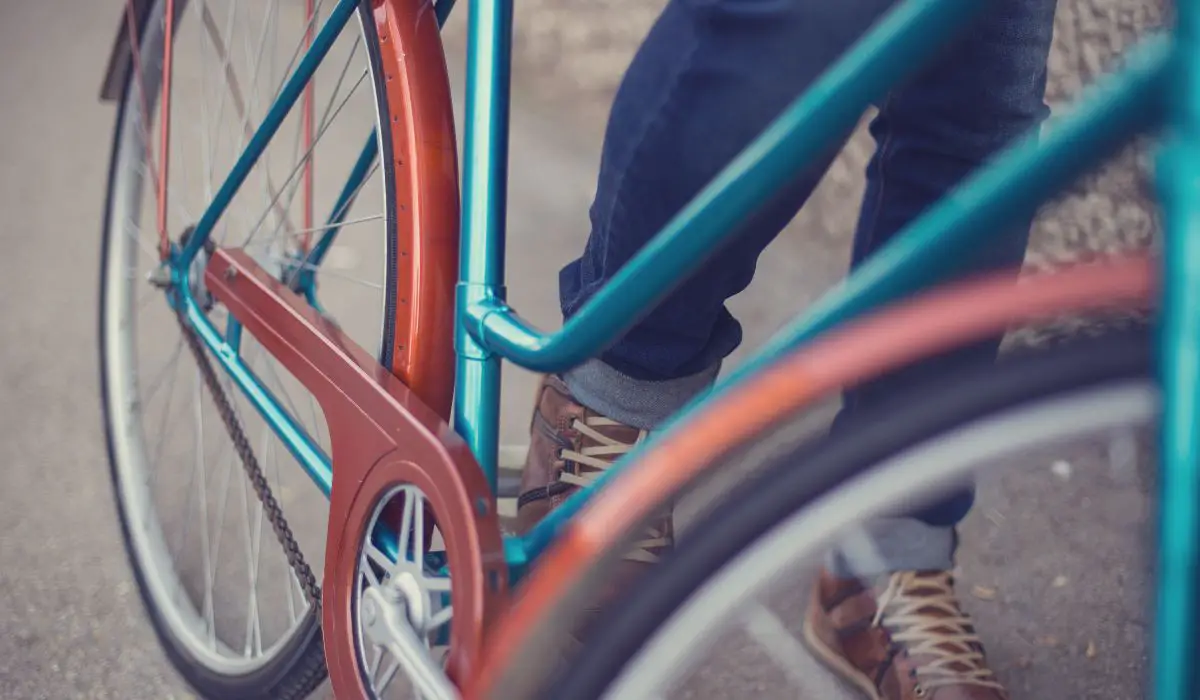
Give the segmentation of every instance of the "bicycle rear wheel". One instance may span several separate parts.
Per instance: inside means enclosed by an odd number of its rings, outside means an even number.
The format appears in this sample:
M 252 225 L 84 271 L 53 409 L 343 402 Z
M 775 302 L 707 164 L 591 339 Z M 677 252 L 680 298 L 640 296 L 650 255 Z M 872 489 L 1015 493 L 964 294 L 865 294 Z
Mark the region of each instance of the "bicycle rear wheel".
M 876 516 L 908 512 L 979 476 L 979 503 L 963 526 L 959 584 L 989 646 L 991 665 L 1016 697 L 1143 698 L 1142 667 L 1147 651 L 1143 601 L 1152 591 L 1140 530 L 1148 524 L 1149 434 L 1158 408 L 1147 337 L 1141 333 L 1081 342 L 972 369 L 864 418 L 854 429 L 817 440 L 793 453 L 783 444 L 765 468 L 685 529 L 679 547 L 610 609 L 542 695 L 547 698 L 694 698 L 747 696 L 799 698 L 881 697 L 872 682 L 832 675 L 805 640 L 803 585 L 832 547 L 869 569 L 875 556 L 865 523 Z M 995 473 L 1016 464 L 1035 467 L 1033 474 Z
M 140 592 L 167 657 L 186 680 L 205 697 L 283 699 L 304 697 L 326 677 L 319 617 L 296 578 L 247 479 L 162 290 L 150 283 L 159 267 L 157 213 L 165 200 L 167 236 L 178 245 L 205 210 L 328 12 L 320 3 L 251 3 L 227 0 L 176 2 L 169 139 L 160 143 L 168 1 L 156 0 L 142 17 L 124 17 L 122 26 L 138 38 L 119 106 L 108 188 L 99 308 L 102 390 L 109 455 L 122 531 Z M 311 97 L 292 110 L 214 231 L 213 243 L 243 248 L 274 276 L 312 272 L 311 300 L 384 364 L 392 367 L 399 315 L 395 304 L 401 254 L 397 232 L 396 169 L 388 123 L 406 116 L 390 111 L 371 6 L 362 2 L 314 77 Z M 225 391 L 306 558 L 320 581 L 325 542 L 327 501 L 264 421 L 222 374 Z M 330 453 L 325 421 L 310 394 L 247 333 L 239 345 L 246 364 L 317 444 Z M 330 226 L 317 224 L 330 214 L 340 233 L 320 265 L 305 267 L 301 256 Z M 207 300 L 207 314 L 219 329 L 230 319 L 224 307 Z M 207 298 L 201 283 L 205 253 L 193 269 L 193 291 L 202 302 Z M 345 189 L 357 155 L 365 166 L 353 188 Z

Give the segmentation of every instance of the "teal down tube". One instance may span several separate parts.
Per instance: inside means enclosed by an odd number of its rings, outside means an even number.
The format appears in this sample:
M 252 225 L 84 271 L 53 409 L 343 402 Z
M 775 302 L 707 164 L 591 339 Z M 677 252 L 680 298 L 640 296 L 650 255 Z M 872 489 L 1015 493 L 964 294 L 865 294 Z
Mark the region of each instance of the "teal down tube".
M 1199 144 L 1179 141 L 1165 147 L 1159 161 L 1159 191 L 1164 209 L 1165 239 L 1163 279 L 1163 303 L 1159 333 L 1159 368 L 1163 397 L 1160 448 L 1161 457 L 1158 572 L 1159 590 L 1155 619 L 1154 696 L 1157 700 L 1190 700 L 1195 697 L 1195 646 L 1200 528 L 1200 435 L 1196 419 L 1200 414 L 1200 278 L 1200 195 Z
M 1200 615 L 1197 587 L 1200 583 L 1200 361 L 1200 4 L 1192 0 L 1180 0 L 1177 5 L 1177 38 L 1168 85 L 1168 136 L 1164 141 L 1158 164 L 1158 187 L 1164 215 L 1163 294 L 1160 318 L 1158 357 L 1163 399 L 1160 433 L 1160 478 L 1158 591 L 1153 652 L 1153 697 L 1157 700 L 1193 700 L 1200 689 L 1196 671 L 1197 631 Z
M 699 405 L 715 398 L 757 370 L 835 326 L 953 274 L 956 266 L 980 241 L 1034 211 L 1038 205 L 1139 133 L 1155 127 L 1162 119 L 1161 93 L 1170 54 L 1169 42 L 1159 37 L 1149 40 L 1128 58 L 1128 71 L 1096 89 L 1070 116 L 1062 120 L 1040 143 L 1031 137 L 1012 148 L 900 233 L 836 289 L 818 301 L 807 313 L 784 329 L 757 354 L 705 396 L 692 403 L 658 434 L 605 471 L 595 483 L 570 497 L 523 537 L 518 558 L 532 560 L 553 540 L 564 524 L 584 506 L 588 499 L 637 460 L 642 451 L 681 424 Z

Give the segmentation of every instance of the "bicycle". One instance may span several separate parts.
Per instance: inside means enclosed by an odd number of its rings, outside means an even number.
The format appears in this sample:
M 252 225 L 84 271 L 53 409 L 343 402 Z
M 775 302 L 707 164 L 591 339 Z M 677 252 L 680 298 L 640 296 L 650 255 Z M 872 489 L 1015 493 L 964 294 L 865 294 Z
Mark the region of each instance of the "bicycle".
M 586 642 L 596 651 L 563 676 L 550 657 L 571 635 L 579 606 L 603 583 L 606 568 L 652 513 L 778 430 L 813 401 L 887 370 L 1026 321 L 1088 310 L 1143 309 L 1154 299 L 1153 261 L 1143 258 L 1077 267 L 1016 284 L 1006 277 L 941 286 L 959 253 L 1038 204 L 1120 144 L 1165 122 L 1175 128 L 1159 167 L 1167 221 L 1158 370 L 1163 387 L 1161 550 L 1154 679 L 1159 700 L 1191 698 L 1197 686 L 1189 670 L 1200 515 L 1193 506 L 1200 441 L 1190 429 L 1196 393 L 1196 238 L 1186 229 L 1196 210 L 1191 34 L 1200 28 L 1200 6 L 1179 2 L 1178 32 L 1146 41 L 1112 77 L 1040 143 L 1020 142 L 920 219 L 696 406 L 521 538 L 502 536 L 497 515 L 499 366 L 502 358 L 541 372 L 570 368 L 619 335 L 643 309 L 698 267 L 772 188 L 971 17 L 980 2 L 913 0 L 896 6 L 559 332 L 544 334 L 524 323 L 504 301 L 503 252 L 512 3 L 470 1 L 466 132 L 460 213 L 457 142 L 439 30 L 454 0 L 338 0 L 320 23 L 320 3 L 267 7 L 257 39 L 228 40 L 239 17 L 236 3 L 222 20 L 204 0 L 127 0 L 101 96 L 120 102 L 109 182 L 100 295 L 101 372 L 109 454 L 121 524 L 140 591 L 168 657 L 190 684 L 209 697 L 303 698 L 329 674 L 338 697 L 377 697 L 401 671 L 425 697 L 638 697 L 668 677 L 697 600 L 746 591 L 760 585 L 737 574 L 795 561 L 844 526 L 927 491 L 966 469 L 960 432 L 1001 432 L 1005 449 L 1099 426 L 1153 420 L 1156 394 L 1147 343 L 1107 339 L 966 375 L 957 388 L 936 393 L 938 409 L 857 437 L 852 451 L 834 435 L 806 447 L 807 468 L 784 470 L 775 455 L 757 455 L 770 478 L 753 478 L 735 492 L 736 508 L 705 515 L 696 531 Z M 360 333 L 344 329 L 326 309 L 351 302 L 336 291 L 339 232 L 365 223 L 383 231 L 376 303 L 382 313 Z M 363 83 L 367 137 L 323 225 L 315 223 L 316 149 Z M 148 429 L 171 420 L 178 357 L 195 359 L 192 441 L 148 446 Z M 295 47 L 267 105 L 255 89 L 272 34 L 289 22 Z M 179 333 L 161 369 L 142 381 L 139 350 L 164 341 L 164 334 L 136 335 L 152 304 Z M 209 535 L 208 484 L 230 482 L 235 455 L 248 475 L 258 507 L 240 479 L 243 523 L 227 523 L 228 487 L 215 507 L 219 532 Z M 172 88 L 189 41 L 219 68 L 202 76 L 198 105 Z M 218 603 L 218 564 L 249 580 L 244 622 Z M 185 541 L 192 521 L 202 519 L 200 562 L 176 557 L 163 524 L 181 514 Z M 198 147 L 201 215 L 171 214 L 195 183 L 169 179 Z M 221 440 L 222 473 L 207 473 L 204 405 L 214 406 L 229 440 Z M 282 513 L 328 498 L 328 528 L 296 534 Z M 283 546 L 278 579 L 260 575 L 264 518 Z M 294 128 L 292 155 L 282 179 L 270 169 L 270 148 L 286 123 Z M 151 469 L 176 457 L 192 462 L 186 486 L 163 485 Z M 284 486 L 275 453 L 295 459 L 317 493 Z M 244 531 L 246 562 L 215 561 L 228 527 Z M 233 120 L 229 174 L 215 181 L 222 142 L 206 125 Z M 262 185 L 252 219 L 236 220 L 233 207 L 254 172 Z M 922 468 L 908 455 L 956 444 L 959 456 Z M 181 109 L 201 116 L 200 141 L 171 127 Z M 232 68 L 239 49 L 253 68 L 250 96 Z M 257 595 L 264 579 L 283 583 L 274 612 Z M 324 547 L 321 584 L 298 542 Z M 294 392 L 307 391 L 312 427 L 303 423 Z M 348 218 L 370 201 L 380 191 L 379 214 Z M 143 213 L 153 214 L 155 240 L 141 240 Z M 146 407 L 169 385 L 160 417 Z M 331 83 L 312 80 L 323 65 L 335 71 Z M 240 227 L 248 231 L 240 246 L 225 243 Z M 331 96 L 319 102 L 316 85 L 335 85 Z M 203 590 L 188 589 L 189 573 L 203 578 Z M 264 642 L 264 628 L 283 629 L 277 640 Z M 449 649 L 443 665 L 430 648 Z M 301 222 L 290 220 L 299 194 Z

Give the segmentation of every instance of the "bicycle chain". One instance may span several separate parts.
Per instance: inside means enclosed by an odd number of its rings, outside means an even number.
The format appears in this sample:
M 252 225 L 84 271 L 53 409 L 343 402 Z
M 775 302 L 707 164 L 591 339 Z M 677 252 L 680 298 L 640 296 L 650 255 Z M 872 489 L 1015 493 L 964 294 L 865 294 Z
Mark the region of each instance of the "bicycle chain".
M 201 340 L 181 312 L 177 310 L 176 315 L 184 337 L 195 359 L 235 449 L 241 459 L 244 469 L 283 549 L 289 564 L 296 575 L 306 598 L 315 611 L 319 611 L 321 606 L 321 589 L 312 571 L 299 547 L 278 503 L 273 494 L 235 412 L 234 408 L 221 385 Z

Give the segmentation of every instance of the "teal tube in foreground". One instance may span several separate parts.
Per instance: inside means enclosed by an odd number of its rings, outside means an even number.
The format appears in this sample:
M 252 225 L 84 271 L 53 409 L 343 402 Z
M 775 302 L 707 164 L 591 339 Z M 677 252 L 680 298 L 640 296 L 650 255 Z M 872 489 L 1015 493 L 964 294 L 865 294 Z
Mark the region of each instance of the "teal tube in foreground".
M 1200 253 L 1200 142 L 1175 143 L 1165 146 L 1159 162 L 1159 188 L 1165 215 L 1163 291 L 1159 339 L 1159 371 L 1163 395 L 1160 441 L 1158 592 L 1153 649 L 1154 693 L 1155 700 L 1191 700 L 1196 697 L 1195 684 L 1198 565 L 1200 561 L 1200 428 L 1197 424 L 1200 407 Z
M 468 443 L 495 493 L 497 481 L 497 458 L 499 423 L 500 358 L 481 347 L 474 337 L 464 331 L 467 322 L 463 310 L 485 299 L 504 299 L 504 267 L 512 13 L 512 0 L 471 0 L 468 5 L 468 54 L 463 169 L 462 230 L 456 322 L 457 377 L 453 410 L 453 428 Z
M 508 307 L 502 294 L 481 294 L 465 306 L 469 334 L 485 348 L 527 368 L 543 372 L 564 371 L 594 356 L 631 326 L 659 300 L 703 264 L 709 256 L 738 231 L 736 226 L 776 193 L 779 184 L 816 159 L 854 125 L 872 101 L 915 70 L 985 6 L 980 0 L 909 0 L 897 6 L 747 148 L 557 332 L 546 334 L 531 327 Z M 468 141 L 467 168 L 479 167 Z M 478 129 L 468 107 L 468 136 Z M 486 218 L 483 211 L 475 212 L 479 219 L 467 223 L 478 228 Z M 469 89 L 473 99 L 484 89 L 477 85 Z M 466 201 L 470 204 L 472 189 L 468 185 Z
M 824 296 L 804 315 L 784 329 L 752 359 L 721 382 L 709 395 L 691 403 L 656 436 L 605 471 L 595 483 L 571 496 L 524 537 L 524 552 L 531 561 L 554 539 L 561 527 L 585 505 L 588 499 L 637 461 L 642 451 L 666 434 L 685 427 L 688 416 L 751 374 L 831 328 L 945 278 L 977 243 L 1019 220 L 1138 133 L 1158 126 L 1163 116 L 1161 97 L 1168 63 L 1169 43 L 1160 36 L 1147 41 L 1129 57 L 1127 71 L 1103 84 L 1039 142 L 1031 137 L 1011 148 L 906 228 L 836 289 Z
M 1176 43 L 1169 81 L 1163 86 L 1169 110 L 1168 131 L 1158 163 L 1158 188 L 1164 215 L 1164 254 L 1158 356 L 1163 399 L 1160 436 L 1158 593 L 1154 626 L 1152 697 L 1156 700 L 1194 700 L 1198 691 L 1196 664 L 1200 568 L 1200 325 L 1200 5 L 1193 0 L 1179 0 Z

